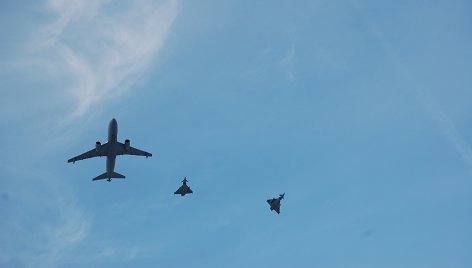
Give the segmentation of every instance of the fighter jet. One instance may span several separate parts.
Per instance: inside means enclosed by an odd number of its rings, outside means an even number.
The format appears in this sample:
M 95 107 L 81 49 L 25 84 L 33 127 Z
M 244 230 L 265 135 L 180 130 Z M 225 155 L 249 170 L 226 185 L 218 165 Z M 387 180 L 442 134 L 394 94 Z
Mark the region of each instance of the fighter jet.
M 194 192 L 188 187 L 190 186 L 187 186 L 187 182 L 188 182 L 186 178 L 187 177 L 184 177 L 183 184 L 178 190 L 173 193 L 176 194 L 181 194 L 179 195 L 183 196 L 186 194 L 190 194 Z
M 281 201 L 284 197 L 285 193 L 281 194 L 280 194 L 278 198 L 274 198 L 267 200 L 267 202 L 270 206 L 270 210 L 274 210 L 278 213 L 276 214 L 280 214 L 280 209 Z
M 94 178 L 93 181 L 98 180 L 107 179 L 107 181 L 111 181 L 112 178 L 118 178 L 123 179 L 126 177 L 114 171 L 116 156 L 119 155 L 131 155 L 144 156 L 147 158 L 152 156 L 152 154 L 132 147 L 130 145 L 130 140 L 126 139 L 124 143 L 117 142 L 117 138 L 118 126 L 116 119 L 113 118 L 109 123 L 108 132 L 108 142 L 102 145 L 99 140 L 96 143 L 94 149 L 72 158 L 68 160 L 68 163 L 72 162 L 73 163 L 80 160 L 101 156 L 107 156 L 106 167 L 106 172 Z

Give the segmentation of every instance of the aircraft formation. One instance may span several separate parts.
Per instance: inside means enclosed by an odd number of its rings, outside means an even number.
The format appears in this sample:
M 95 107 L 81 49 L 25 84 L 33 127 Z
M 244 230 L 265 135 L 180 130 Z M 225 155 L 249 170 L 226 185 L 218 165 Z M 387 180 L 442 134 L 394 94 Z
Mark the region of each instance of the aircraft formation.
M 118 129 L 117 119 L 113 118 L 109 123 L 108 132 L 108 142 L 102 145 L 100 141 L 97 141 L 94 148 L 84 153 L 74 157 L 68 160 L 68 163 L 74 163 L 81 160 L 97 157 L 106 157 L 106 172 L 92 179 L 93 181 L 105 179 L 109 182 L 113 179 L 124 179 L 125 176 L 114 171 L 116 159 L 117 156 L 122 155 L 130 155 L 152 157 L 151 153 L 135 148 L 130 145 L 130 140 L 126 139 L 124 143 L 120 143 L 117 139 Z M 280 212 L 281 200 L 284 198 L 285 192 L 278 197 L 267 200 L 271 211 L 274 210 L 278 215 Z M 183 184 L 173 194 L 184 196 L 193 192 L 187 184 L 188 180 L 185 176 L 182 182 Z

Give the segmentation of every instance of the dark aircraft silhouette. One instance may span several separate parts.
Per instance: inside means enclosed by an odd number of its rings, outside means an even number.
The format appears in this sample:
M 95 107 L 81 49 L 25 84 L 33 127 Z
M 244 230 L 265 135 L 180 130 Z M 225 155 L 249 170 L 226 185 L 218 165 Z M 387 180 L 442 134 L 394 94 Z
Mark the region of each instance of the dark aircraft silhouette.
M 183 196 L 186 194 L 190 194 L 194 192 L 188 187 L 190 186 L 187 186 L 187 182 L 188 182 L 186 178 L 187 177 L 184 177 L 183 184 L 178 190 L 173 193 L 176 194 L 181 194 L 179 195 Z
M 280 194 L 278 198 L 276 198 L 268 199 L 267 202 L 270 206 L 270 210 L 274 210 L 278 213 L 276 214 L 280 214 L 280 209 L 281 201 L 284 197 L 285 193 L 281 194 Z
M 96 157 L 106 156 L 106 172 L 94 178 L 93 181 L 98 180 L 107 179 L 107 181 L 111 181 L 113 177 L 114 178 L 124 179 L 125 176 L 114 171 L 116 157 L 119 155 L 129 155 L 144 156 L 147 158 L 152 156 L 152 154 L 135 148 L 130 145 L 130 140 L 126 138 L 125 143 L 121 143 L 117 141 L 118 125 L 116 119 L 113 118 L 109 123 L 108 132 L 108 142 L 102 145 L 98 140 L 96 143 L 95 148 L 82 154 L 72 158 L 68 160 L 69 164 L 70 162 L 74 163 L 80 160 Z

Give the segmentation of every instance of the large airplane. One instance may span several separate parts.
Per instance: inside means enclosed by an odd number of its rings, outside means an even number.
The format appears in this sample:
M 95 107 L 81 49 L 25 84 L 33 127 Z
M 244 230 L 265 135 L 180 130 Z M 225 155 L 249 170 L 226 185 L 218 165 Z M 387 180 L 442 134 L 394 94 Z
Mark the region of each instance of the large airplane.
M 119 178 L 123 179 L 126 177 L 114 171 L 116 156 L 119 155 L 136 155 L 140 156 L 151 157 L 153 154 L 131 147 L 130 144 L 130 140 L 126 139 L 124 144 L 117 141 L 118 125 L 116 119 L 113 118 L 109 123 L 108 132 L 108 142 L 102 145 L 99 141 L 97 141 L 94 149 L 72 158 L 68 160 L 68 163 L 72 162 L 73 164 L 77 161 L 100 156 L 107 156 L 106 167 L 106 172 L 94 178 L 93 181 L 98 180 L 107 179 L 107 181 L 111 181 L 112 178 Z

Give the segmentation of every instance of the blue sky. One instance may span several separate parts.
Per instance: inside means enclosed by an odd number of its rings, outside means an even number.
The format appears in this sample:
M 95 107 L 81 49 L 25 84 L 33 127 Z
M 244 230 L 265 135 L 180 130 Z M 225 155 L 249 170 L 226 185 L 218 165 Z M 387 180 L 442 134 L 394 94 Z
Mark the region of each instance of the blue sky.
M 2 1 L 0 5 L 0 160 L 0 267 L 351 267 L 472 267 L 472 224 L 472 105 L 472 35 L 470 30 L 472 6 L 469 1 L 291 1 L 132 1 Z M 108 122 L 115 117 L 119 122 L 118 140 L 130 139 L 133 146 L 153 153 L 153 158 L 118 157 L 115 170 L 128 178 L 123 180 L 91 182 L 92 178 L 105 171 L 105 159 L 101 158 L 67 164 L 69 158 L 92 148 L 97 140 L 106 141 Z M 286 192 L 280 215 L 271 212 L 264 200 Z M 172 195 L 186 175 L 195 194 L 183 197 Z

